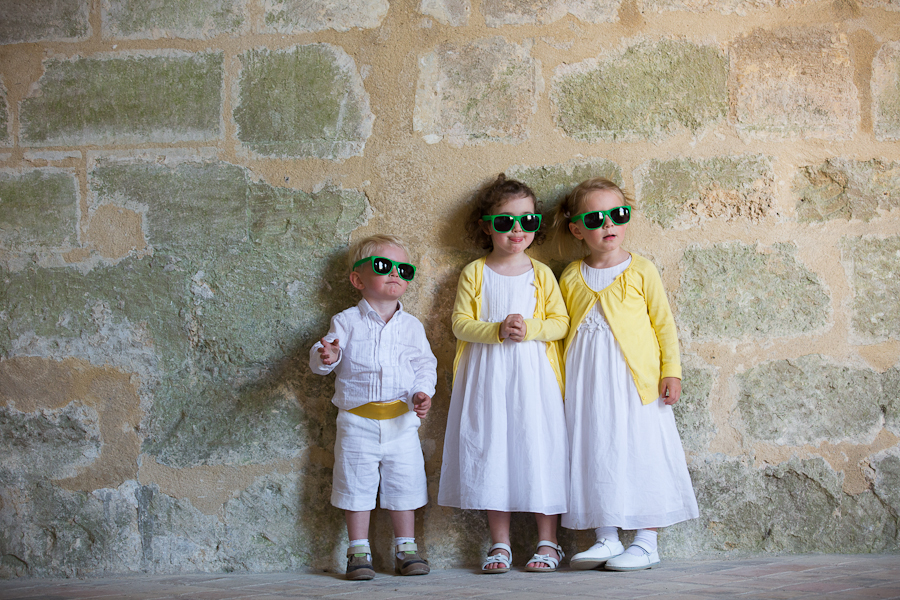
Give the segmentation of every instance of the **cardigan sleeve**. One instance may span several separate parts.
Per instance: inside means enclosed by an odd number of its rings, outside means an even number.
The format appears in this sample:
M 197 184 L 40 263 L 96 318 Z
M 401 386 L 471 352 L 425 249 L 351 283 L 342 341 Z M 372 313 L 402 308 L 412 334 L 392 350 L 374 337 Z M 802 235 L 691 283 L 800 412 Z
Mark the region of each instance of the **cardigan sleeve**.
M 563 339 L 569 331 L 569 318 L 560 289 L 555 277 L 549 268 L 542 264 L 536 272 L 536 279 L 539 283 L 538 300 L 543 300 L 543 307 L 538 307 L 535 313 L 535 318 L 525 320 L 527 326 L 525 340 L 535 340 L 549 342 Z
M 481 322 L 478 313 L 480 306 L 480 286 L 476 284 L 476 277 L 477 261 L 463 269 L 459 279 L 456 297 L 452 313 L 452 330 L 456 338 L 465 342 L 488 343 L 500 344 L 503 340 L 499 338 L 500 323 Z
M 650 267 L 645 271 L 643 279 L 644 290 L 650 320 L 657 337 L 660 349 L 660 378 L 671 377 L 682 378 L 678 337 L 674 319 L 658 270 L 650 263 Z

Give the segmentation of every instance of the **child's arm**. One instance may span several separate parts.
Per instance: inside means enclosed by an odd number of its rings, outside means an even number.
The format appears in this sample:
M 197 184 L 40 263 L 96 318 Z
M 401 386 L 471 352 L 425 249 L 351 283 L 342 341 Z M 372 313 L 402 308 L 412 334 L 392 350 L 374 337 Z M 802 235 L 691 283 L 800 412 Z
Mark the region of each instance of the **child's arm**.
M 431 406 L 431 397 L 423 392 L 418 392 L 413 395 L 412 400 L 415 412 L 419 418 L 425 418 Z
M 431 400 L 435 392 L 437 376 L 437 362 L 426 336 L 424 328 L 418 320 L 415 320 L 418 332 L 413 332 L 409 338 L 417 341 L 417 351 L 411 359 L 411 364 L 415 374 L 415 380 L 411 388 L 413 392 L 410 398 L 414 412 L 422 419 L 426 416 L 431 406 Z
M 503 340 L 500 336 L 500 323 L 492 323 L 480 321 L 477 314 L 478 301 L 476 297 L 479 291 L 476 287 L 473 273 L 475 268 L 471 265 L 464 269 L 459 278 L 457 293 L 452 314 L 452 329 L 455 336 L 460 340 L 469 342 L 501 344 Z
M 661 278 L 655 266 L 643 276 L 644 295 L 651 324 L 656 334 L 660 350 L 660 379 L 673 378 L 680 379 L 682 375 L 678 337 L 675 322 Z
M 682 386 L 681 383 L 681 379 L 674 377 L 665 377 L 660 380 L 659 389 L 659 395 L 664 401 L 665 405 L 674 405 L 680 398 Z
M 565 337 L 568 332 L 569 324 L 569 316 L 558 284 L 549 267 L 543 267 L 539 273 L 538 278 L 543 289 L 544 303 L 544 319 L 538 319 L 534 318 L 525 320 L 527 329 L 525 340 L 535 340 L 549 342 L 559 340 Z
M 332 318 L 330 330 L 325 336 L 310 349 L 310 367 L 313 372 L 318 374 L 325 375 L 333 371 L 340 362 L 342 357 L 340 343 L 340 339 L 347 339 L 346 332 L 339 314 Z

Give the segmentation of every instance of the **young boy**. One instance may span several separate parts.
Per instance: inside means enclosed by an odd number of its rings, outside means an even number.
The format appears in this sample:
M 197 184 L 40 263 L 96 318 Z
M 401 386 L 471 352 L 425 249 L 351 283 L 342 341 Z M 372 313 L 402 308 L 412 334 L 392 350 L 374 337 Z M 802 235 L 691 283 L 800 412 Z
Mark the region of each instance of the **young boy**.
M 395 538 L 395 568 L 401 575 L 424 575 L 430 572 L 428 564 L 418 556 L 414 535 L 415 509 L 427 504 L 427 490 L 423 455 L 418 436 L 420 421 L 429 411 L 436 384 L 436 361 L 419 320 L 404 311 L 399 300 L 416 273 L 403 241 L 393 235 L 375 235 L 362 240 L 350 248 L 350 283 L 361 292 L 363 298 L 358 305 L 333 316 L 328 334 L 310 349 L 310 367 L 316 373 L 324 375 L 336 370 L 335 392 L 332 402 L 339 407 L 331 504 L 344 510 L 349 537 L 347 580 L 368 580 L 374 577 L 368 534 L 370 515 L 380 488 L 380 506 L 390 512 Z

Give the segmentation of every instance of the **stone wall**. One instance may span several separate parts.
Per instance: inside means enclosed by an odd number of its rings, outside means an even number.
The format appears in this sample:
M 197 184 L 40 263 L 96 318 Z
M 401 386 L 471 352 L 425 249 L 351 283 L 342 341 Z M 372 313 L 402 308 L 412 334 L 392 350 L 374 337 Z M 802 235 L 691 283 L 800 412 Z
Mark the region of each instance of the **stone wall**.
M 502 171 L 532 183 L 549 213 L 571 185 L 596 173 L 620 181 L 638 200 L 626 245 L 658 264 L 676 313 L 685 363 L 684 398 L 676 410 L 702 517 L 667 529 L 660 538 L 665 558 L 773 552 L 896 552 L 900 505 L 900 11 L 893 0 L 652 0 L 0 0 L 0 576 L 96 575 L 121 572 L 252 571 L 343 568 L 344 519 L 329 503 L 335 410 L 329 402 L 333 380 L 308 373 L 307 348 L 326 331 L 330 315 L 357 301 L 346 278 L 346 249 L 352 240 L 373 232 L 394 232 L 411 241 L 420 270 L 404 302 L 423 321 L 440 364 L 435 407 L 421 431 L 432 502 L 417 513 L 418 538 L 436 567 L 474 565 L 488 542 L 484 515 L 435 506 L 454 343 L 448 320 L 458 271 L 480 253 L 464 240 L 462 219 L 472 190 Z M 372 531 L 378 568 L 389 567 L 390 521 L 379 514 Z M 529 556 L 536 534 L 530 517 L 514 517 L 515 556 Z M 547 244 L 534 252 L 558 271 L 571 259 Z M 590 541 L 590 533 L 560 532 L 568 552 Z

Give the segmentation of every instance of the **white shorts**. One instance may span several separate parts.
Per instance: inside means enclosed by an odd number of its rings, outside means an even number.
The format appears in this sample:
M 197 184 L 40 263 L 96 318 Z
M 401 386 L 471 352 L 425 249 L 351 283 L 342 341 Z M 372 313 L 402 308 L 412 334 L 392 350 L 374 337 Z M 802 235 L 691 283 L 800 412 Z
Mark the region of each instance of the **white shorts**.
M 418 434 L 421 420 L 413 411 L 392 419 L 380 420 L 365 418 L 340 409 L 337 419 L 337 430 L 331 504 L 337 508 L 353 511 L 374 510 L 378 494 L 381 508 L 389 510 L 414 510 L 427 504 L 427 486 L 423 455 Z

